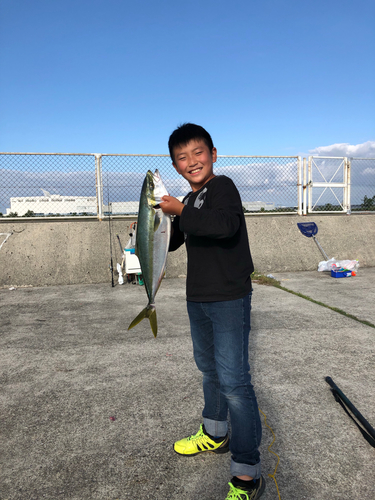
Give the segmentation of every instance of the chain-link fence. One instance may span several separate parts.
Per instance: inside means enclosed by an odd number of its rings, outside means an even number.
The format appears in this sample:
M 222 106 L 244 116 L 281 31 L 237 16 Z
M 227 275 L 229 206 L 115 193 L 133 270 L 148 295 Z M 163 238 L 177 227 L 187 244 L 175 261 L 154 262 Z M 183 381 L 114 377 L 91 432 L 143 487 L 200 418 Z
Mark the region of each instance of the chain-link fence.
M 308 160 L 308 177 L 307 181 L 308 199 L 308 212 L 339 212 L 350 213 L 351 211 L 358 212 L 375 210 L 375 159 L 371 158 L 357 158 L 335 157 L 311 156 Z
M 114 216 L 137 214 L 141 188 L 147 170 L 159 169 L 168 192 L 174 196 L 184 196 L 190 189 L 189 185 L 173 168 L 169 155 L 130 155 L 88 154 L 84 155 L 66 154 L 12 154 L 0 153 L 0 212 L 5 216 L 11 217 L 34 216 L 101 216 L 109 213 Z M 268 212 L 296 212 L 299 204 L 301 159 L 297 157 L 249 157 L 219 156 L 214 166 L 215 175 L 226 175 L 232 178 L 240 192 L 245 212 L 251 213 Z
M 4 215 L 11 216 L 56 216 L 68 214 L 97 214 L 95 155 L 86 154 L 0 154 L 0 212 Z
M 0 153 L 0 215 L 6 217 L 104 216 L 109 213 L 113 216 L 136 215 L 142 184 L 147 170 L 159 169 L 168 192 L 174 196 L 184 196 L 190 189 L 188 183 L 173 168 L 169 155 L 141 155 Z M 303 213 L 303 187 L 310 185 L 306 173 L 302 175 L 302 157 L 219 156 L 214 166 L 214 173 L 232 178 L 240 193 L 245 212 L 250 214 L 271 213 Z M 311 211 L 345 211 L 345 204 L 350 206 L 350 186 L 352 199 L 352 210 L 374 210 L 375 194 L 375 159 L 351 159 L 351 182 L 341 171 L 342 158 L 331 160 L 314 160 L 323 174 L 320 180 L 331 182 L 329 189 L 315 186 L 310 197 L 312 201 Z M 342 194 L 343 186 L 335 188 L 334 184 L 347 182 L 347 199 Z M 320 179 L 315 172 L 314 182 Z
M 164 183 L 171 194 L 177 196 L 171 189 L 171 178 L 174 178 L 175 174 L 169 155 L 102 155 L 101 160 L 101 176 L 103 183 L 103 210 L 104 214 L 120 215 L 137 214 L 138 210 L 138 203 L 143 182 L 145 175 L 148 170 L 155 171 L 157 168 L 160 172 Z
M 351 209 L 353 212 L 364 211 L 375 211 L 375 158 L 351 158 Z
M 226 175 L 234 181 L 240 193 L 245 212 L 273 211 L 292 212 L 297 211 L 298 204 L 297 181 L 298 175 L 299 159 L 295 157 L 241 157 L 219 156 L 214 166 L 214 174 L 219 175 Z M 173 167 L 169 156 L 140 156 L 102 155 L 103 196 L 104 206 L 110 201 L 113 214 L 120 213 L 131 200 L 138 200 L 145 173 L 148 169 L 152 170 L 159 169 L 168 192 L 173 196 L 183 196 L 190 191 L 189 183 L 178 174 Z

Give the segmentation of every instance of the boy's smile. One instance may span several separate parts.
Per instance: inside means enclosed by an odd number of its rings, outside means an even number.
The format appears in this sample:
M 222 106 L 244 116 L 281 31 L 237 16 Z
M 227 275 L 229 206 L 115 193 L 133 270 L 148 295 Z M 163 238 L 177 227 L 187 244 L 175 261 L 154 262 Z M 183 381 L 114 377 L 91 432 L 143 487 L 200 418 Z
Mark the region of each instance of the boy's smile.
M 192 140 L 185 145 L 173 147 L 174 159 L 173 165 L 178 173 L 184 177 L 189 183 L 193 191 L 198 191 L 205 184 L 214 177 L 213 166 L 217 159 L 217 151 L 215 147 L 211 151 L 203 140 Z

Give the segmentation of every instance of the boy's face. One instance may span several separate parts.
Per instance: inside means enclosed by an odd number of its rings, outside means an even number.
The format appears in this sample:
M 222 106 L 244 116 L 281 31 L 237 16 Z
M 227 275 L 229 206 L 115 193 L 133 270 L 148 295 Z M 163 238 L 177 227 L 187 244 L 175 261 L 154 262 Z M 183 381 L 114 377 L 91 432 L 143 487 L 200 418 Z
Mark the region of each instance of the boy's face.
M 203 140 L 192 140 L 186 145 L 176 146 L 173 151 L 175 160 L 174 159 L 173 165 L 177 172 L 185 178 L 189 183 L 193 191 L 197 191 L 205 184 L 214 177 L 213 166 L 217 159 L 217 152 L 216 148 L 210 149 Z

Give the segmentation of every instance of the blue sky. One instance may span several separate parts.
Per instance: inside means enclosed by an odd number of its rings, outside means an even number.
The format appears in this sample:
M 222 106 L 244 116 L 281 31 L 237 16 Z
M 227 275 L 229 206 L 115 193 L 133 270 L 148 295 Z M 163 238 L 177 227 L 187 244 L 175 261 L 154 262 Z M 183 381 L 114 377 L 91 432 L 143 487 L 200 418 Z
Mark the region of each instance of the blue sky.
M 305 155 L 312 151 L 336 152 L 359 151 L 362 156 L 375 156 L 375 2 L 371 0 L 288 0 L 231 0 L 147 1 L 106 0 L 0 0 L 0 152 L 167 153 L 168 136 L 179 123 L 190 121 L 203 125 L 211 134 L 220 155 Z

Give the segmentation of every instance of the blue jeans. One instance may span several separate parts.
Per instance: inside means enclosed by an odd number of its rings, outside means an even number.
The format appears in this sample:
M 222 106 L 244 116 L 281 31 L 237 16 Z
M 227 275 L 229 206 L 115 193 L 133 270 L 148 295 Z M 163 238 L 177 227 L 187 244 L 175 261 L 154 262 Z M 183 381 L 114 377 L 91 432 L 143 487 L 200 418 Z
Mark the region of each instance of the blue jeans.
M 251 381 L 248 352 L 250 325 L 251 293 L 242 299 L 218 302 L 187 302 L 195 360 L 198 368 L 203 374 L 203 388 L 205 404 L 202 414 L 206 432 L 213 436 L 225 436 L 228 430 L 227 418 L 229 409 L 231 427 L 230 450 L 232 454 L 231 469 L 232 476 L 247 475 L 256 479 L 261 475 L 260 453 L 258 449 L 261 441 L 262 428 L 255 394 Z

